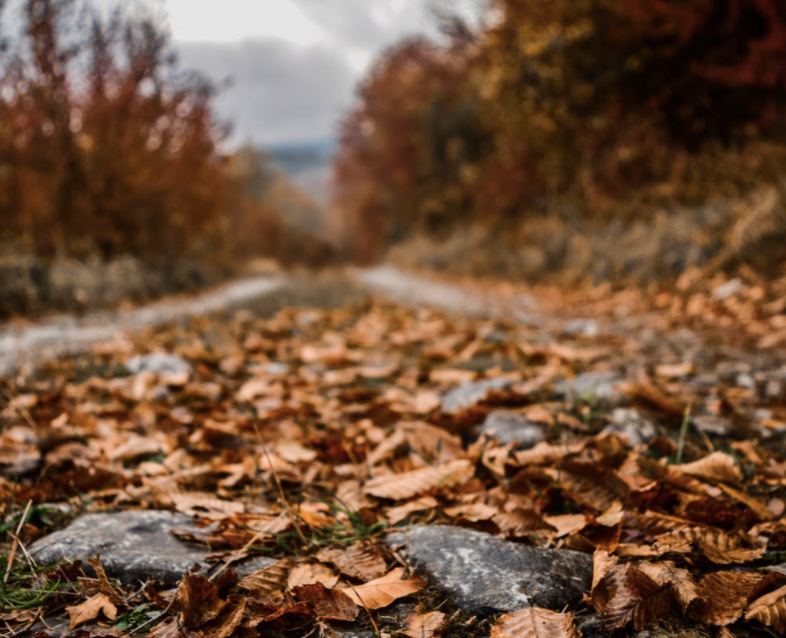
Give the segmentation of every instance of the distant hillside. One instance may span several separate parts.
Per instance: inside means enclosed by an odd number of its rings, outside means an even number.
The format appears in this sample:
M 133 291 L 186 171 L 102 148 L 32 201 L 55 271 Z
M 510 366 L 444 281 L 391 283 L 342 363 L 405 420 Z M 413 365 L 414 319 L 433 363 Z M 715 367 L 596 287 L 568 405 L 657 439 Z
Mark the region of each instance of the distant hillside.
M 266 151 L 272 159 L 273 163 L 288 175 L 293 183 L 314 201 L 322 209 L 326 209 L 330 196 L 330 168 L 336 148 L 336 143 L 331 139 L 311 142 L 276 145 L 266 147 Z

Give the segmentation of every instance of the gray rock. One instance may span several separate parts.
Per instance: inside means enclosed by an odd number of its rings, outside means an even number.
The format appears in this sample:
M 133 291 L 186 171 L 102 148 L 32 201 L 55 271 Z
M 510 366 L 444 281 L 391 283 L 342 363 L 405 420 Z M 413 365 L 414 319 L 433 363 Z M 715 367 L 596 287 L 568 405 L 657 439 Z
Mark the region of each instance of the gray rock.
M 161 352 L 134 356 L 126 362 L 125 367 L 133 374 L 137 374 L 141 372 L 150 372 L 158 374 L 171 374 L 190 373 L 192 369 L 191 365 L 182 357 L 176 354 L 160 353 Z
M 631 447 L 635 447 L 641 444 L 651 441 L 656 436 L 656 430 L 653 422 L 645 418 L 637 410 L 622 408 L 616 408 L 611 414 L 611 422 L 603 431 L 622 435 L 627 439 Z
M 715 287 L 712 292 L 713 298 L 717 301 L 724 301 L 732 297 L 745 290 L 745 286 L 741 280 L 737 278 L 725 282 Z
M 564 322 L 562 329 L 563 333 L 567 335 L 580 336 L 584 336 L 590 338 L 594 338 L 598 336 L 600 332 L 600 327 L 597 321 L 590 319 L 575 319 Z
M 184 573 L 197 564 L 207 573 L 211 566 L 205 561 L 211 550 L 203 546 L 182 542 L 172 534 L 172 530 L 200 531 L 188 515 L 176 512 L 152 510 L 89 514 L 74 520 L 68 527 L 37 540 L 30 548 L 30 552 L 39 564 L 47 564 L 65 559 L 82 561 L 88 572 L 87 559 L 100 553 L 102 564 L 109 576 L 118 578 L 125 583 L 155 579 L 171 584 L 178 582 Z M 276 561 L 264 557 L 256 557 L 239 565 L 233 566 L 242 576 Z
M 505 445 L 516 442 L 518 449 L 528 449 L 540 442 L 545 440 L 547 436 L 547 427 L 541 424 L 533 423 L 520 414 L 504 410 L 497 410 L 488 414 L 484 422 L 477 430 L 478 435 L 485 433 L 498 440 L 501 444 Z
M 690 418 L 698 429 L 706 433 L 718 436 L 728 436 L 731 432 L 733 428 L 733 424 L 731 420 L 724 417 L 712 415 L 697 415 Z
M 578 375 L 571 380 L 566 381 L 557 385 L 557 392 L 571 401 L 575 401 L 581 399 L 593 401 L 603 401 L 613 403 L 619 403 L 625 398 L 618 387 L 625 379 L 615 372 L 586 372 Z
M 488 614 L 501 611 L 512 611 L 531 605 L 556 610 L 576 606 L 590 588 L 592 573 L 592 558 L 588 555 L 573 551 L 529 547 L 501 539 L 482 532 L 450 526 L 414 526 L 409 531 L 390 535 L 387 540 L 389 547 L 401 547 L 400 551 L 413 568 L 447 593 L 460 606 L 475 614 Z
M 444 412 L 457 412 L 461 410 L 472 406 L 482 401 L 491 390 L 503 390 L 511 387 L 513 383 L 510 379 L 500 377 L 463 383 L 446 393 L 441 402 L 441 407 Z

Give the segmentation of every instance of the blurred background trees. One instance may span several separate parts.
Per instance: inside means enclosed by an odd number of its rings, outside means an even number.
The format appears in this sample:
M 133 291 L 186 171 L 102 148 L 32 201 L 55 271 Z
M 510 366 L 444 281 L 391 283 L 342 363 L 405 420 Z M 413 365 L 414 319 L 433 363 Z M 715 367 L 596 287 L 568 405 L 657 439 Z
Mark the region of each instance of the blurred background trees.
M 0 239 L 46 260 L 65 255 L 79 259 L 97 257 L 106 262 L 127 254 L 166 267 L 183 258 L 206 260 L 219 267 L 230 267 L 251 256 L 275 250 L 288 229 L 288 217 L 305 215 L 314 205 L 293 190 L 263 154 L 247 149 L 235 157 L 220 146 L 227 128 L 217 121 L 211 104 L 217 88 L 199 74 L 179 70 L 167 30 L 159 17 L 135 5 L 132 10 L 120 8 L 105 20 L 87 4 L 73 0 L 24 0 L 22 32 L 11 35 L 1 62 L 0 92 Z
M 423 232 L 441 238 L 460 228 L 481 226 L 498 235 L 510 234 L 511 228 L 544 216 L 560 219 L 569 229 L 654 216 L 657 205 L 697 205 L 720 193 L 738 197 L 766 180 L 780 180 L 786 117 L 786 5 L 776 0 L 633 0 L 624 3 L 605 0 L 492 0 L 483 27 L 474 33 L 452 21 L 444 43 L 416 41 L 400 45 L 379 62 L 360 92 L 359 106 L 344 122 L 336 170 L 336 215 L 344 220 L 346 244 L 357 259 L 367 262 L 396 240 Z

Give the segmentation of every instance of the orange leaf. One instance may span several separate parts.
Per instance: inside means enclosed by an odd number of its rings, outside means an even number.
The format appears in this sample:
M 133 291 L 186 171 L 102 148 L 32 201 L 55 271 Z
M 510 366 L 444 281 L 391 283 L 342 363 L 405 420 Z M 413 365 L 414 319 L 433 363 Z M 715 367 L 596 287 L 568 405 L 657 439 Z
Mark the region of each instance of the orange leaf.
M 286 558 L 250 574 L 239 581 L 238 586 L 252 592 L 265 598 L 269 598 L 276 603 L 280 603 L 283 599 L 283 591 L 286 586 L 289 577 L 295 566 L 295 561 L 291 558 Z
M 329 568 L 320 564 L 308 564 L 295 567 L 288 575 L 287 586 L 290 589 L 300 586 L 320 584 L 329 589 L 335 586 L 338 581 L 338 575 Z
M 412 638 L 435 638 L 445 619 L 445 614 L 439 611 L 435 611 L 424 614 L 413 614 L 408 617 L 406 621 L 406 629 L 401 633 Z
M 703 602 L 690 611 L 690 615 L 693 619 L 713 625 L 728 625 L 739 619 L 748 605 L 751 595 L 766 577 L 754 572 L 734 572 L 725 571 L 708 574 L 700 581 L 699 592 Z
M 536 607 L 529 607 L 501 616 L 491 629 L 491 638 L 580 638 L 581 635 L 576 627 L 571 613 L 559 613 Z
M 400 500 L 409 498 L 438 487 L 447 488 L 460 484 L 470 479 L 474 473 L 474 468 L 470 462 L 464 459 L 459 459 L 448 463 L 397 474 L 378 476 L 365 483 L 364 492 L 376 497 Z
M 678 469 L 684 473 L 695 477 L 713 481 L 732 483 L 739 483 L 741 477 L 739 468 L 735 465 L 733 457 L 723 452 L 714 452 L 696 462 L 674 466 L 674 469 Z
M 786 586 L 774 591 L 759 598 L 750 604 L 744 618 L 749 620 L 753 619 L 773 628 L 780 634 L 786 634 Z
M 94 620 L 101 612 L 108 619 L 114 621 L 117 616 L 117 608 L 110 600 L 108 596 L 102 593 L 98 593 L 89 599 L 78 605 L 66 607 L 70 619 L 69 628 L 73 629 L 79 625 Z
M 337 568 L 346 575 L 366 581 L 381 577 L 387 570 L 386 560 L 374 546 L 362 542 L 345 549 L 326 548 L 318 552 L 317 556 L 319 560 L 333 564 Z
M 415 593 L 425 586 L 425 581 L 415 575 L 407 580 L 403 580 L 404 568 L 397 568 L 384 576 L 359 586 L 341 589 L 356 603 L 370 610 L 380 609 L 386 607 L 399 598 Z

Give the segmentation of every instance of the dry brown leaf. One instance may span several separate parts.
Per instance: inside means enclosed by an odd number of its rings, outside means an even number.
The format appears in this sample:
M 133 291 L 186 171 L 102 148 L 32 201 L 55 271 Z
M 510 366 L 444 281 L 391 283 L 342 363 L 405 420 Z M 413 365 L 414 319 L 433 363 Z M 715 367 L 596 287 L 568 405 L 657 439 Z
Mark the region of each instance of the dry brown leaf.
M 345 549 L 325 548 L 319 551 L 316 557 L 320 560 L 332 564 L 345 575 L 362 580 L 369 581 L 381 577 L 387 570 L 387 564 L 379 549 L 367 543 L 359 543 Z
M 583 514 L 567 514 L 556 516 L 543 516 L 544 521 L 553 527 L 557 530 L 555 537 L 558 538 L 583 530 L 588 524 L 587 516 Z
M 572 613 L 560 613 L 536 607 L 529 607 L 501 616 L 496 622 L 491 631 L 491 638 L 580 638 L 581 634 L 575 626 Z
M 641 630 L 655 620 L 668 614 L 671 606 L 671 596 L 668 587 L 659 585 L 632 564 L 628 563 L 611 567 L 596 589 L 596 594 L 593 598 L 593 603 L 603 616 L 607 629 L 613 630 L 632 624 L 636 630 Z
M 499 513 L 498 508 L 482 503 L 469 503 L 446 508 L 444 509 L 444 513 L 453 518 L 460 519 L 470 522 L 477 522 L 490 520 Z
M 721 626 L 731 624 L 740 618 L 748 605 L 751 595 L 766 577 L 756 572 L 736 572 L 722 571 L 706 575 L 699 584 L 699 594 L 702 602 L 689 612 L 690 617 L 701 622 Z
M 515 462 L 520 466 L 539 465 L 550 465 L 582 450 L 586 444 L 582 443 L 573 443 L 566 445 L 553 445 L 546 442 L 542 442 L 537 444 L 531 449 L 514 453 Z
M 248 575 L 239 581 L 238 586 L 252 592 L 261 597 L 269 598 L 276 603 L 280 603 L 283 599 L 283 591 L 287 584 L 290 574 L 296 565 L 295 560 L 291 558 L 286 558 Z
M 188 574 L 181 582 L 178 588 L 177 595 L 181 608 L 181 614 L 180 618 L 184 626 L 190 629 L 196 629 L 217 618 L 227 603 L 220 599 L 218 586 L 200 574 Z
M 666 379 L 675 379 L 681 377 L 687 376 L 694 373 L 695 369 L 693 363 L 689 361 L 670 364 L 660 364 L 655 367 L 655 372 L 657 376 Z
M 619 559 L 615 556 L 611 555 L 608 551 L 602 550 L 596 550 L 593 554 L 593 572 L 592 583 L 590 593 L 591 597 L 595 593 L 598 586 L 606 576 L 610 570 L 618 565 Z
M 653 548 L 661 554 L 668 553 L 690 553 L 695 548 L 716 564 L 745 563 L 762 557 L 766 551 L 767 547 L 766 541 L 740 533 L 733 534 L 716 528 L 709 528 L 691 527 L 664 534 L 657 536 Z
M 322 564 L 307 564 L 294 567 L 291 571 L 287 579 L 287 587 L 290 589 L 300 586 L 320 584 L 329 589 L 333 588 L 338 581 L 338 576 L 334 571 Z
M 318 618 L 322 619 L 349 622 L 355 619 L 359 612 L 359 607 L 345 591 L 340 589 L 328 589 L 323 584 L 302 585 L 292 589 L 293 594 L 300 600 L 309 604 Z
M 432 510 L 437 507 L 438 503 L 432 496 L 425 496 L 399 506 L 386 508 L 386 517 L 391 524 L 394 525 L 404 520 L 412 514 L 416 512 Z
M 666 561 L 656 563 L 647 561 L 639 563 L 638 568 L 659 585 L 667 585 L 684 613 L 693 602 L 699 598 L 699 588 L 692 575 L 687 569 L 677 567 L 674 562 Z
M 364 487 L 364 492 L 375 497 L 397 500 L 407 499 L 435 488 L 450 488 L 468 480 L 474 475 L 474 468 L 470 462 L 464 459 L 459 459 L 448 463 L 402 473 L 398 474 L 378 476 L 368 481 Z
M 66 607 L 66 610 L 69 615 L 69 628 L 73 629 L 81 624 L 94 620 L 101 614 L 111 621 L 116 620 L 117 614 L 117 607 L 111 601 L 107 595 L 103 593 L 98 593 L 79 605 Z
M 510 511 L 499 512 L 492 517 L 494 522 L 507 537 L 514 538 L 519 538 L 528 536 L 535 533 L 539 536 L 551 536 L 555 533 L 555 528 L 547 523 L 535 510 L 519 507 L 517 507 Z
M 412 575 L 408 580 L 403 578 L 404 568 L 397 568 L 386 575 L 362 585 L 341 589 L 357 604 L 371 610 L 380 609 L 386 607 L 399 598 L 415 593 L 424 587 L 426 582 L 416 575 Z
M 741 476 L 739 468 L 735 465 L 734 458 L 730 455 L 722 452 L 716 451 L 701 459 L 691 463 L 673 466 L 676 469 L 681 471 L 686 474 L 707 480 L 714 481 L 732 483 L 739 483 Z
M 437 638 L 440 629 L 444 623 L 445 617 L 444 613 L 438 611 L 434 611 L 423 614 L 411 614 L 406 620 L 406 628 L 401 632 L 405 635 L 411 638 Z
M 722 491 L 732 498 L 745 505 L 762 521 L 772 521 L 775 517 L 774 513 L 765 505 L 756 499 L 748 495 L 725 484 L 722 483 L 718 485 Z
M 115 606 L 123 604 L 123 599 L 118 592 L 117 592 L 107 576 L 100 559 L 100 555 L 88 558 L 88 563 L 95 571 L 97 580 L 99 581 L 99 591 L 107 596 L 108 598 Z
M 406 444 L 429 463 L 444 463 L 455 460 L 464 454 L 464 449 L 460 437 L 453 435 L 441 428 L 436 427 L 424 422 L 417 421 L 398 424 L 398 428 L 402 431 Z
M 786 585 L 753 601 L 749 606 L 745 614 L 747 620 L 756 620 L 767 626 L 771 627 L 781 635 L 786 634 Z
M 206 493 L 198 492 L 176 492 L 169 494 L 169 497 L 178 511 L 194 516 L 198 516 L 215 520 L 220 520 L 235 514 L 244 513 L 245 507 L 242 503 L 224 500 L 217 498 Z

